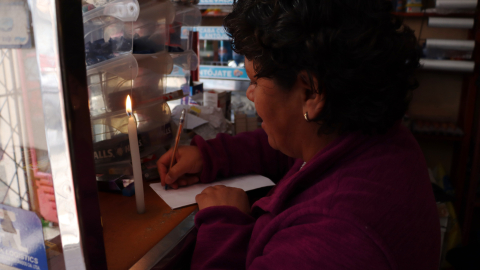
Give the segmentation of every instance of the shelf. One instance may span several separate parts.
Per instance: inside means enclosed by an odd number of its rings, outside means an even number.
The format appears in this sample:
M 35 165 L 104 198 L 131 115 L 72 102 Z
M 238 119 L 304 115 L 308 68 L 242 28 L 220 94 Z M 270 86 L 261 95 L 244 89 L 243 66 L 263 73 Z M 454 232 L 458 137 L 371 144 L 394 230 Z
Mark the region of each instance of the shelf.
M 420 69 L 427 70 L 445 71 L 452 72 L 462 72 L 469 73 L 474 71 L 475 65 L 475 61 L 457 60 L 441 60 L 421 58 L 419 62 L 420 66 Z
M 474 201 L 474 207 L 475 207 L 479 208 L 480 206 L 480 198 L 476 198 Z
M 411 131 L 415 137 L 419 140 L 449 141 L 459 142 L 463 140 L 464 136 L 464 131 L 455 124 L 456 123 L 445 121 L 438 121 L 417 119 L 413 118 L 409 125 Z
M 472 18 L 476 15 L 473 13 L 452 13 L 448 14 L 430 13 L 419 12 L 417 13 L 397 12 L 392 12 L 392 15 L 393 14 L 400 17 L 419 18 L 428 17 L 445 17 L 466 18 Z M 223 13 L 215 14 L 203 14 L 202 12 L 202 17 L 224 17 L 230 13 L 224 12 L 226 13 L 221 12 Z
M 412 130 L 412 132 L 414 136 L 417 140 L 424 140 L 443 141 L 450 141 L 457 142 L 462 141 L 464 136 L 463 135 L 457 136 L 453 135 L 433 134 L 421 133 L 413 132 Z
M 202 12 L 202 17 L 206 17 L 219 18 L 227 16 L 230 13 L 226 13 L 212 14 L 203 14 Z
M 466 18 L 471 18 L 475 16 L 475 13 L 451 13 L 447 14 L 431 13 L 420 12 L 416 13 L 398 12 L 391 12 L 395 15 L 402 17 L 415 17 L 419 18 L 426 17 L 447 17 Z

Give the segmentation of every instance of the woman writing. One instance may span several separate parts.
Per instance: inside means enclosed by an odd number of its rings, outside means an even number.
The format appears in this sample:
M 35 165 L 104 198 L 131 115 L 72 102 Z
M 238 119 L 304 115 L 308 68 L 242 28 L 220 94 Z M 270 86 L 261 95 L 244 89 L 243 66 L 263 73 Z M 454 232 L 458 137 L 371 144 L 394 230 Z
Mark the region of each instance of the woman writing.
M 167 152 L 158 162 L 162 183 L 176 188 L 198 182 L 213 182 L 216 178 L 245 174 L 262 174 L 277 183 L 270 193 L 250 206 L 245 191 L 220 185 L 207 188 L 195 198 L 200 210 L 194 218 L 198 233 L 191 269 L 438 269 L 440 246 L 439 221 L 423 155 L 412 134 L 399 123 L 408 106 L 410 92 L 417 86 L 412 73 L 418 65 L 418 55 L 415 49 L 416 39 L 412 31 L 389 13 L 391 2 L 382 0 L 240 0 L 235 2 L 232 13 L 225 18 L 224 26 L 233 39 L 234 51 L 246 56 L 246 70 L 251 82 L 246 96 L 254 102 L 258 114 L 263 120 L 262 129 L 233 136 L 219 134 L 216 139 L 205 141 L 196 135 L 191 146 L 180 148 L 176 156 L 178 163 L 167 171 L 172 152 Z

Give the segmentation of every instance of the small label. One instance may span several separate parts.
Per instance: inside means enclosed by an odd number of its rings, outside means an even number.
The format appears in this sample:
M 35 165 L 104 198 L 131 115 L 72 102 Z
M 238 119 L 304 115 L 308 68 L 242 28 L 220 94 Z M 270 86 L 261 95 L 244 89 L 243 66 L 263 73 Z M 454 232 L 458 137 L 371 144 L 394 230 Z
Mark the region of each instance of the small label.
M 191 105 L 189 113 L 194 114 L 192 115 L 199 116 L 201 112 L 201 111 L 198 107 L 192 106 Z

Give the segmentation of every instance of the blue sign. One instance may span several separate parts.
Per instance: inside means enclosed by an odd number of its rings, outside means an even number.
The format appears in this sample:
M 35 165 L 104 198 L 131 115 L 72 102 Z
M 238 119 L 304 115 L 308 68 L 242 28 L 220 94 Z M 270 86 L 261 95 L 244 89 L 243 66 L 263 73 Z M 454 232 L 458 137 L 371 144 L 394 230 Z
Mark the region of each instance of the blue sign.
M 187 26 L 182 26 L 181 29 L 181 39 L 188 39 L 190 31 L 194 31 L 195 29 L 195 27 Z
M 226 34 L 224 27 L 196 27 L 196 31 L 200 32 L 199 33 L 199 39 L 202 40 L 228 40 L 232 39 Z
M 0 264 L 6 265 L 20 269 L 29 270 L 33 269 L 40 270 L 48 270 L 42 225 L 40 220 L 35 213 L 17 208 L 0 204 Z
M 199 76 L 202 78 L 208 78 L 225 79 L 248 80 L 249 80 L 244 67 L 230 67 L 210 66 L 200 65 Z
M 198 4 L 199 5 L 233 5 L 233 0 L 200 0 Z

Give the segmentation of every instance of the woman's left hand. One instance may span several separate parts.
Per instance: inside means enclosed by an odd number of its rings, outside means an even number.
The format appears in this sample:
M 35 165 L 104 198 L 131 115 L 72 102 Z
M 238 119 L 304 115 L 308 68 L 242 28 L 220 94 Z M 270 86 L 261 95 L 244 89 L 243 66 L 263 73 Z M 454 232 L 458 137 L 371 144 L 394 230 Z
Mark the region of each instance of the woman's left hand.
M 246 193 L 242 189 L 230 187 L 227 187 L 223 185 L 214 185 L 206 188 L 199 194 L 195 198 L 200 210 L 212 206 L 230 206 L 237 207 L 238 209 L 246 214 L 250 214 L 250 207 L 248 197 Z

